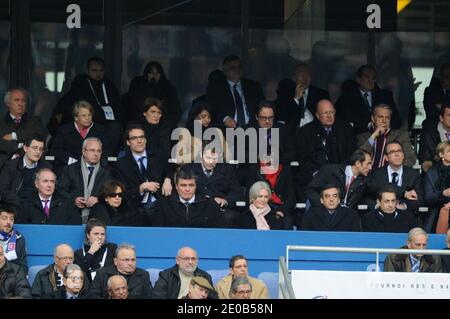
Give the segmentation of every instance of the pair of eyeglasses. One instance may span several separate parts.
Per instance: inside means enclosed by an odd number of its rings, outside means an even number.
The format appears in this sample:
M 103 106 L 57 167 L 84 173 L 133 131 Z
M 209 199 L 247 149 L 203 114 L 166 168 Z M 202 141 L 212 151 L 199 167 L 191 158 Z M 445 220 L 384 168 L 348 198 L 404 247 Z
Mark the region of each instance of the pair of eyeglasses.
M 197 257 L 182 257 L 180 256 L 179 258 L 184 261 L 191 261 L 195 262 L 197 259 Z
M 81 281 L 79 282 L 83 281 L 83 277 L 81 276 L 70 276 L 66 278 L 70 279 L 75 282 L 77 281 Z
M 118 192 L 120 193 L 111 193 L 106 196 L 109 197 L 114 197 L 112 198 L 117 197 L 121 198 L 125 195 L 124 194 L 123 192 Z
M 129 140 L 133 141 L 136 140 L 143 140 L 147 138 L 143 135 L 139 136 L 133 136 L 129 137 Z
M 63 257 L 56 256 L 56 258 L 60 259 L 58 260 L 73 261 L 74 259 L 74 257 L 69 256 Z

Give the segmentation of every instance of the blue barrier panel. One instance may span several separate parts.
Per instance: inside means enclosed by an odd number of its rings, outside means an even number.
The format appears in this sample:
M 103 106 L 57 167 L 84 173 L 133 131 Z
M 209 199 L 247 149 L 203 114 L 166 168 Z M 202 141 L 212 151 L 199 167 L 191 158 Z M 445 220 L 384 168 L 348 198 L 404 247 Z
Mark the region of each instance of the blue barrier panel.
M 287 245 L 335 246 L 340 247 L 398 248 L 406 243 L 407 234 L 331 232 L 277 231 L 266 231 L 227 229 L 162 228 L 130 227 L 108 227 L 107 232 L 108 240 L 118 244 L 126 242 L 136 245 L 138 260 L 138 266 L 145 269 L 150 268 L 164 269 L 174 265 L 176 252 L 181 246 L 190 246 L 196 249 L 200 258 L 199 267 L 205 270 L 228 268 L 228 259 L 234 254 L 244 254 L 249 260 L 250 274 L 255 277 L 262 272 L 278 272 L 278 256 L 285 256 Z M 55 246 L 60 243 L 67 243 L 75 249 L 81 248 L 84 226 L 36 225 L 17 225 L 17 229 L 24 235 L 27 241 L 28 259 L 29 266 L 48 264 L 53 262 L 52 254 Z M 289 269 L 366 270 L 375 260 L 375 255 L 365 254 L 333 253 L 291 252 Z M 430 235 L 429 244 L 429 249 L 442 249 L 445 245 L 445 235 Z

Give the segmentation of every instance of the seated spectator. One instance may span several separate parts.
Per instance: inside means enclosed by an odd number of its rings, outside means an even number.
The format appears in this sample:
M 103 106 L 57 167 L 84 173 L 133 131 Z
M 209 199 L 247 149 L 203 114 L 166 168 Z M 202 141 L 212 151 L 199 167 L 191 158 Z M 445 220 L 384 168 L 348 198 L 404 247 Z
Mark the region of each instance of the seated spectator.
M 87 223 L 85 229 L 85 237 L 82 249 L 76 250 L 74 254 L 75 258 L 74 263 L 80 266 L 90 283 L 95 278 L 96 272 L 104 267 L 110 266 L 114 264 L 114 255 L 118 245 L 106 241 L 106 225 L 103 221 L 96 219 L 90 219 Z
M 20 207 L 18 217 L 18 223 L 31 224 L 49 224 L 72 225 L 81 225 L 81 220 L 80 215 L 71 202 L 58 191 L 55 189 L 56 181 L 56 176 L 50 169 L 44 168 L 36 172 L 36 177 L 34 182 L 37 192 L 34 192 L 29 201 L 23 201 Z
M 127 126 L 125 133 L 126 142 L 129 147 L 124 157 L 120 158 L 115 165 L 113 173 L 116 179 L 124 184 L 126 198 L 130 200 L 130 204 L 137 206 L 141 214 L 145 217 L 144 221 L 145 225 L 153 225 L 154 221 L 156 206 L 162 195 L 167 196 L 172 192 L 172 187 L 169 176 L 167 162 L 157 153 L 151 153 L 147 148 L 149 147 L 143 127 L 138 124 L 132 123 Z
M 423 102 L 426 113 L 426 119 L 436 123 L 439 119 L 439 114 L 441 113 L 443 105 L 450 104 L 450 63 L 447 62 L 442 64 L 439 70 L 439 81 L 431 81 L 430 86 L 425 89 Z
M 135 247 L 124 243 L 119 245 L 115 252 L 114 265 L 104 267 L 97 272 L 95 278 L 93 279 L 89 293 L 89 298 L 97 298 L 106 299 L 108 296 L 108 281 L 111 276 L 118 275 L 123 275 L 126 279 L 129 292 L 129 297 L 138 298 L 152 298 L 152 286 L 150 280 L 149 274 L 146 270 L 136 267 L 137 264 Z
M 252 291 L 252 286 L 248 278 L 244 277 L 236 277 L 232 279 L 229 295 L 230 299 L 251 299 Z
M 372 232 L 382 232 L 401 233 L 405 233 L 417 226 L 417 221 L 413 213 L 409 211 L 398 209 L 398 201 L 395 188 L 388 184 L 382 187 L 379 192 L 377 198 L 377 204 L 375 209 L 365 214 L 362 219 L 362 225 L 363 231 Z
M 217 122 L 213 121 L 212 114 L 211 106 L 209 104 L 206 100 L 200 100 L 194 103 L 189 111 L 188 118 L 186 122 L 186 127 L 193 136 L 195 134 L 194 129 L 194 121 L 200 121 L 201 126 L 202 130 L 201 132 L 203 137 L 204 131 L 212 127 L 218 127 Z
M 107 156 L 111 156 L 109 148 L 109 142 L 106 138 L 104 128 L 99 124 L 93 122 L 93 118 L 94 110 L 90 103 L 84 101 L 80 101 L 74 104 L 73 111 L 74 121 L 61 126 L 56 133 L 50 149 L 50 154 L 55 156 L 55 165 L 58 169 L 58 174 L 67 165 L 80 161 L 84 144 L 86 139 L 95 138 L 99 139 L 103 146 L 103 153 Z
M 21 201 L 29 199 L 34 191 L 34 184 L 35 172 L 42 168 L 52 168 L 52 165 L 43 159 L 43 155 L 45 151 L 45 137 L 38 135 L 33 135 L 26 139 L 23 146 L 24 153 L 23 157 L 15 158 L 17 159 L 7 161 L 4 167 L 1 171 L 0 178 L 0 196 L 3 198 L 8 198 L 17 202 L 19 206 Z
M 306 213 L 304 215 L 302 223 L 302 230 L 323 231 L 360 231 L 360 224 L 359 217 L 354 210 L 340 205 L 340 195 L 338 187 L 334 185 L 326 185 L 321 193 L 321 206 L 312 208 Z
M 268 204 L 273 208 L 284 213 L 285 229 L 292 229 L 294 211 L 296 203 L 296 199 L 290 164 L 278 164 L 277 167 L 272 164 L 272 156 L 263 156 L 259 158 L 258 164 L 248 165 L 246 176 L 246 189 L 249 190 L 254 183 L 258 181 L 262 181 L 268 183 L 272 193 Z
M 204 144 L 201 154 L 201 163 L 196 163 L 188 164 L 182 169 L 191 170 L 196 177 L 195 180 L 197 189 L 203 194 L 212 199 L 220 206 L 220 217 L 221 221 L 218 223 L 225 227 L 232 228 L 234 218 L 237 214 L 236 202 L 243 200 L 243 190 L 239 183 L 233 167 L 227 163 L 219 163 L 223 153 L 213 148 L 212 144 Z
M 235 227 L 252 229 L 265 230 L 276 229 L 281 230 L 285 229 L 285 222 L 284 220 L 285 216 L 283 212 L 274 208 L 269 205 L 269 201 L 272 195 L 269 185 L 265 182 L 260 181 L 255 183 L 250 187 L 249 194 L 249 199 L 250 205 L 248 210 L 238 216 L 235 220 Z
M 365 195 L 366 191 L 366 178 L 371 169 L 372 163 L 371 154 L 365 151 L 360 150 L 356 150 L 350 158 L 349 165 L 345 166 L 331 164 L 323 166 L 315 176 L 306 189 L 306 195 L 309 202 L 313 207 L 321 207 L 320 193 L 325 185 L 333 185 L 337 186 L 341 195 L 341 204 L 353 209 L 357 209 Z
M 187 168 L 181 168 L 175 175 L 176 192 L 173 192 L 170 196 L 162 198 L 158 201 L 153 226 L 166 227 L 223 227 L 221 215 L 220 207 L 214 199 L 206 197 L 205 195 L 197 191 L 197 186 L 196 177 L 193 171 Z
M 328 92 L 312 85 L 311 84 L 312 77 L 310 68 L 307 64 L 301 63 L 296 65 L 293 76 L 293 79 L 286 79 L 282 80 L 278 83 L 277 96 L 275 103 L 277 107 L 277 120 L 282 121 L 289 127 L 290 135 L 295 133 L 296 128 L 301 127 L 313 121 L 317 110 L 317 103 L 321 100 L 330 98 Z
M 439 118 L 439 122 L 433 122 L 426 120 L 422 123 L 422 127 L 420 135 L 419 156 L 419 161 L 422 165 L 422 170 L 427 172 L 434 162 L 435 158 L 436 149 L 437 145 L 441 142 L 448 141 L 450 138 L 450 103 L 442 105 L 442 106 Z
M 79 265 L 73 264 L 69 264 L 64 271 L 63 284 L 57 291 L 46 297 L 46 298 L 51 299 L 85 299 L 88 291 L 88 287 L 84 286 L 84 278 L 85 274 L 81 269 Z
M 446 141 L 438 144 L 436 148 L 436 164 L 431 167 L 425 175 L 424 185 L 425 195 L 425 203 L 429 208 L 429 212 L 424 221 L 424 229 L 429 232 L 435 232 L 437 229 L 438 220 L 440 220 L 439 225 L 439 233 L 445 233 L 448 226 L 448 211 L 450 207 L 450 141 Z
M 73 264 L 74 258 L 73 248 L 66 244 L 61 244 L 55 247 L 54 254 L 54 263 L 53 263 L 39 271 L 36 276 L 32 286 L 32 294 L 33 298 L 44 298 L 57 292 L 58 290 L 63 284 L 64 273 L 68 265 Z M 82 285 L 88 287 L 89 283 L 85 277 Z
M 58 185 L 58 188 L 64 196 L 70 200 L 81 212 L 82 222 L 86 224 L 91 207 L 98 203 L 98 195 L 105 182 L 112 179 L 109 167 L 100 161 L 102 156 L 102 142 L 97 138 L 93 137 L 85 139 L 82 146 L 82 155 L 81 160 L 66 167 L 63 172 Z
M 419 272 L 438 273 L 442 272 L 441 260 L 439 256 L 420 254 L 392 254 L 387 256 L 384 262 L 384 272 Z M 402 247 L 404 249 L 426 250 L 428 243 L 428 234 L 422 229 L 417 227 L 410 230 L 408 236 L 407 245 Z
M 237 286 L 233 287 L 233 282 L 238 278 L 245 278 L 250 286 L 250 292 L 246 299 L 270 299 L 267 286 L 260 280 L 253 277 L 249 276 L 248 271 L 248 263 L 246 257 L 242 255 L 236 255 L 230 258 L 229 265 L 230 273 L 218 282 L 216 288 L 218 295 L 220 299 L 235 299 L 231 297 L 236 294 Z
M 442 271 L 442 272 L 446 273 L 450 273 L 450 255 L 441 255 Z M 445 243 L 446 241 L 446 246 L 445 250 L 447 250 L 447 252 L 450 248 L 450 230 L 448 230 L 446 234 Z
M 5 203 L 0 206 L 0 244 L 3 248 L 3 254 L 6 259 L 10 262 L 19 266 L 23 271 L 26 275 L 28 272 L 27 258 L 26 245 L 26 241 L 24 236 L 18 231 L 14 228 L 16 213 L 15 209 L 11 207 L 7 207 Z
M 404 159 L 404 154 L 402 146 L 399 142 L 396 141 L 388 142 L 385 148 L 385 157 L 389 165 L 372 170 L 367 182 L 369 193 L 375 197 L 383 186 L 390 184 L 396 191 L 398 202 L 397 208 L 403 210 L 408 210 L 414 214 L 423 203 L 424 195 L 421 180 L 420 172 L 407 166 L 403 165 Z
M 180 298 L 181 299 L 207 299 L 210 292 L 215 290 L 212 286 L 208 281 L 208 280 L 203 277 L 199 276 L 194 276 L 191 280 L 189 286 L 189 291 L 187 295 Z
M 297 131 L 296 139 L 297 159 L 300 165 L 299 172 L 297 176 L 297 184 L 301 187 L 306 186 L 312 179 L 315 173 L 325 164 L 343 164 L 347 162 L 356 148 L 355 139 L 351 126 L 335 117 L 336 112 L 332 103 L 328 100 L 320 100 L 317 105 L 316 120 L 305 125 Z
M 362 133 L 357 136 L 357 146 L 362 149 L 373 154 L 372 165 L 374 169 L 377 168 L 386 166 L 388 163 L 386 158 L 384 157 L 386 145 L 392 141 L 396 141 L 401 144 L 405 156 L 404 165 L 411 167 L 416 163 L 416 157 L 414 151 L 411 145 L 410 139 L 407 131 L 392 129 L 391 124 L 392 108 L 385 104 L 379 104 L 374 106 L 371 119 L 372 121 L 371 127 L 369 132 Z
M 159 62 L 151 61 L 146 65 L 142 76 L 137 76 L 131 81 L 129 89 L 129 95 L 131 99 L 130 104 L 130 112 L 132 117 L 142 113 L 142 107 L 146 98 L 153 97 L 162 100 L 167 115 L 163 119 L 165 125 L 166 123 L 171 131 L 176 126 L 181 116 L 181 108 L 176 89 L 167 78 L 163 68 Z
M 35 134 L 42 134 L 41 118 L 37 116 L 30 116 L 26 111 L 28 100 L 28 93 L 25 89 L 19 88 L 12 88 L 5 93 L 4 101 L 8 110 L 4 117 L 0 117 L 0 171 L 8 159 L 14 159 L 23 155 L 23 145 L 25 141 Z
M 205 271 L 198 268 L 198 256 L 196 251 L 189 247 L 181 247 L 177 253 L 176 260 L 176 265 L 160 272 L 159 277 L 155 285 L 153 292 L 153 299 L 179 299 L 188 294 L 190 282 L 194 276 L 197 277 L 199 276 L 205 278 L 212 287 L 212 280 L 210 275 Z M 214 292 L 208 295 L 208 299 L 217 299 L 217 294 Z
M 4 253 L 4 249 L 2 245 L 0 245 L 0 299 L 8 299 L 12 298 L 16 299 L 21 298 L 31 298 L 31 292 L 27 278 L 25 273 L 21 267 L 8 261 Z
M 341 93 L 336 103 L 337 115 L 345 121 L 352 124 L 355 135 L 368 131 L 372 112 L 375 106 L 379 104 L 385 104 L 390 106 L 393 111 L 392 117 L 393 123 L 393 128 L 398 129 L 401 125 L 401 119 L 394 101 L 393 94 L 390 90 L 380 89 L 376 82 L 377 73 L 374 67 L 370 65 L 363 65 L 356 71 L 356 81 L 350 80 L 344 81 L 341 88 Z
M 144 100 L 142 116 L 139 117 L 138 123 L 141 124 L 143 129 L 144 129 L 147 141 L 148 149 L 151 153 L 158 153 L 165 161 L 170 157 L 171 139 L 171 133 L 170 129 L 167 125 L 162 123 L 162 118 L 167 116 L 161 100 L 154 98 L 147 98 Z
M 144 225 L 141 215 L 136 208 L 125 199 L 125 186 L 120 182 L 112 180 L 104 183 L 104 184 L 99 194 L 99 202 L 92 207 L 89 215 L 89 219 L 95 218 L 100 220 L 110 226 L 140 226 Z
M 127 282 L 124 276 L 120 275 L 114 275 L 109 278 L 107 283 L 109 300 L 110 299 L 128 299 L 128 287 Z

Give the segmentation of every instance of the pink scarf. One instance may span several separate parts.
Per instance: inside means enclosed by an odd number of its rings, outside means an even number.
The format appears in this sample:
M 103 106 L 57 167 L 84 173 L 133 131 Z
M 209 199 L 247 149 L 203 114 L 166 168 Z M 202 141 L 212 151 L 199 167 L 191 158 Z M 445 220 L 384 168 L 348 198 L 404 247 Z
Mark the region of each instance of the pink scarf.
M 252 214 L 256 221 L 256 225 L 258 230 L 270 230 L 270 227 L 264 217 L 266 215 L 270 212 L 271 208 L 268 204 L 265 208 L 259 209 L 253 204 L 252 203 L 249 207 Z

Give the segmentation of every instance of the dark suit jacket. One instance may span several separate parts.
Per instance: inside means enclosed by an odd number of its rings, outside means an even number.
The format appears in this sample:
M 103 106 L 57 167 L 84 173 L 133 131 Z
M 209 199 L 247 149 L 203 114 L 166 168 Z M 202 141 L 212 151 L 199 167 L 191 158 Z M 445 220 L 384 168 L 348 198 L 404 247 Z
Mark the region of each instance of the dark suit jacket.
M 378 211 L 372 210 L 364 215 L 362 219 L 362 225 L 363 231 L 370 232 L 405 233 L 409 232 L 412 228 L 417 227 L 417 222 L 415 216 L 411 212 L 407 211 L 402 211 L 398 210 L 394 219 L 394 223 L 390 228 L 386 224 L 384 218 Z
M 422 163 L 425 161 L 433 161 L 436 154 L 436 147 L 441 141 L 439 133 L 437 129 L 438 122 L 434 121 L 425 120 L 422 124 L 422 128 L 420 136 L 419 155 L 418 153 L 419 162 Z
M 16 152 L 23 156 L 23 150 L 18 148 L 19 143 L 24 143 L 24 141 L 30 137 L 35 134 L 43 134 L 42 126 L 40 117 L 34 116 L 30 117 L 26 112 L 22 117 L 21 122 L 17 128 L 15 123 L 12 119 L 8 112 L 2 117 L 0 117 L 0 170 L 1 170 L 6 161 L 12 157 Z M 11 140 L 12 141 L 7 141 L 2 138 L 5 135 L 10 134 L 14 131 L 17 135 L 17 141 Z
M 360 91 L 359 86 L 354 80 L 347 80 L 342 85 L 341 90 L 341 94 L 336 103 L 337 116 L 346 121 L 353 124 L 355 135 L 364 132 L 368 131 L 368 125 L 371 121 L 371 112 L 364 103 L 363 97 Z M 392 108 L 393 112 L 391 120 L 391 127 L 396 129 L 401 126 L 401 119 L 399 115 L 394 101 L 392 91 L 381 89 L 376 86 L 372 93 L 372 108 L 378 104 L 387 104 Z
M 356 212 L 352 209 L 343 206 L 339 206 L 331 216 L 327 209 L 322 205 L 321 206 L 312 208 L 308 212 L 304 214 L 301 227 L 302 230 L 323 231 L 360 231 L 360 224 L 359 217 Z
M 375 201 L 378 194 L 382 187 L 389 184 L 395 188 L 397 198 L 399 201 L 407 204 L 407 209 L 412 212 L 417 211 L 424 201 L 424 192 L 419 171 L 403 165 L 402 186 L 390 184 L 386 165 L 386 167 L 379 168 L 372 170 L 367 181 L 368 188 L 372 200 Z M 415 190 L 418 196 L 418 200 L 412 201 L 405 198 L 404 193 L 411 190 Z
M 424 96 L 424 107 L 426 114 L 426 119 L 435 122 L 439 121 L 440 111 L 441 113 L 441 108 L 443 104 L 450 104 L 450 98 L 444 94 L 444 90 L 441 85 L 439 81 L 436 81 L 429 84 L 431 85 L 425 89 Z
M 320 193 L 325 185 L 335 185 L 339 188 L 341 196 L 341 201 L 343 201 L 345 196 L 345 184 L 346 180 L 345 171 L 345 167 L 332 164 L 323 166 L 315 176 L 311 182 L 307 187 L 305 191 L 307 197 L 311 203 L 312 206 L 321 207 L 320 198 Z M 359 203 L 360 204 L 366 192 L 366 180 L 365 176 L 359 175 L 351 185 L 347 197 L 347 206 L 356 210 Z
M 234 119 L 234 116 L 236 111 L 233 94 L 229 87 L 228 82 L 223 82 L 221 81 L 208 87 L 207 92 L 207 98 L 213 109 L 213 114 L 216 119 L 217 123 L 223 123 L 224 118 L 228 116 Z M 254 124 L 255 120 L 256 106 L 257 108 L 258 103 L 265 99 L 260 83 L 247 79 L 242 79 L 241 83 L 249 118 L 249 126 Z
M 300 123 L 304 111 L 300 109 L 300 108 L 294 100 L 296 84 L 292 79 L 284 79 L 279 82 L 277 92 L 277 98 L 275 102 L 277 108 L 276 113 L 276 119 L 279 121 L 283 121 L 288 127 L 291 134 L 294 134 L 296 129 Z M 329 93 L 326 91 L 311 85 L 308 87 L 308 94 L 306 102 L 306 107 L 314 116 L 317 109 L 317 103 L 323 99 L 329 99 Z
M 45 215 L 42 203 L 37 193 L 28 201 L 23 201 L 19 210 L 17 223 L 30 224 L 50 224 L 73 225 L 81 225 L 81 217 L 74 204 L 57 192 L 55 192 L 51 198 L 50 207 L 50 213 L 49 218 Z
M 287 126 L 281 123 L 274 123 L 272 129 L 278 129 L 279 140 L 278 141 L 278 149 L 280 158 L 279 162 L 282 163 L 289 164 L 296 159 L 296 153 L 294 141 L 294 136 Z M 259 154 L 259 147 L 260 139 L 263 135 L 259 133 L 259 125 L 254 125 L 257 133 L 257 137 L 256 146 L 258 154 Z M 271 140 L 271 145 L 268 145 L 269 150 L 268 154 L 272 149 L 272 145 L 274 145 L 275 141 L 273 137 L 274 134 L 272 130 L 270 133 L 272 135 Z M 267 149 L 263 151 L 267 152 Z

